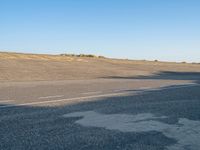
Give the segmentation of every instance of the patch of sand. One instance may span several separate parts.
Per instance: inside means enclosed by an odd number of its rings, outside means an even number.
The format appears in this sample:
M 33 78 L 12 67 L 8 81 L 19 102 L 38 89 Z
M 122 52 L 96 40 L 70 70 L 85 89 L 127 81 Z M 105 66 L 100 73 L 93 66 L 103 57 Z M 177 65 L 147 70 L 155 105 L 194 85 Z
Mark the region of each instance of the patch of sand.
M 155 131 L 160 132 L 167 137 L 170 138 L 177 140 L 177 143 L 173 145 L 168 146 L 167 149 L 172 150 L 195 150 L 199 149 L 200 145 L 199 138 L 200 140 L 200 121 L 188 120 L 190 119 L 184 118 L 179 118 L 177 124 L 168 124 L 161 121 L 161 119 L 164 119 L 168 117 L 164 116 L 155 116 L 154 114 L 148 113 L 139 114 L 135 115 L 119 114 L 102 114 L 92 111 L 88 111 L 84 112 L 77 112 L 63 115 L 67 118 L 70 117 L 84 117 L 82 118 L 77 120 L 75 123 L 88 127 L 99 127 L 104 128 L 110 130 L 118 130 L 122 132 L 146 132 Z

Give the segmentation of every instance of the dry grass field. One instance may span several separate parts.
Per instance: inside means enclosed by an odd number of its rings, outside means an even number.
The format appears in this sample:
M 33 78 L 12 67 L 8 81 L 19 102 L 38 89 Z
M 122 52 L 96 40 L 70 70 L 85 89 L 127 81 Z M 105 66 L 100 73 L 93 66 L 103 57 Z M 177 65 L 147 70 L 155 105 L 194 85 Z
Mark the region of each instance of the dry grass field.
M 131 77 L 150 75 L 165 71 L 182 72 L 200 72 L 200 64 L 175 63 L 171 63 L 151 61 L 138 61 L 130 60 L 114 59 L 90 57 L 80 57 L 66 56 L 56 55 L 34 54 L 28 54 L 14 53 L 0 52 L 0 82 L 11 81 L 42 81 L 57 80 L 80 79 L 108 78 L 111 77 L 122 77 L 126 78 Z

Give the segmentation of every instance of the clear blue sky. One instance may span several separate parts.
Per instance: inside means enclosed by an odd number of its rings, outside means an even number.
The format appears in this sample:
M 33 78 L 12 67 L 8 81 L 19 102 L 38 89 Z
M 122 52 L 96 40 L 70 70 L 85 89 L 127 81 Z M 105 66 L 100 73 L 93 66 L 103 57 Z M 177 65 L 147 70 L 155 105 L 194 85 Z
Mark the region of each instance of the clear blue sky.
M 53 54 L 62 53 L 89 53 L 119 58 L 142 59 L 147 59 L 151 60 L 155 59 L 169 61 L 195 61 L 200 62 L 200 0 L 0 0 L 0 51 L 7 51 L 23 52 L 36 53 L 49 53 Z

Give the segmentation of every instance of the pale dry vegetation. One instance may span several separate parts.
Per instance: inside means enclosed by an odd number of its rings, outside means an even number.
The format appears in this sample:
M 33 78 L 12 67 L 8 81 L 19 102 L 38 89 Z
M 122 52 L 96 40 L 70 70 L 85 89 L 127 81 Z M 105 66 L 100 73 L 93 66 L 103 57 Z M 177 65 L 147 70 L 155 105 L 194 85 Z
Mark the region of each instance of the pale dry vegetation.
M 200 64 L 176 63 L 169 63 L 157 61 L 138 61 L 130 60 L 114 59 L 110 59 L 102 57 L 95 57 L 86 55 L 78 56 L 63 55 L 65 56 L 56 55 L 22 54 L 16 53 L 10 53 L 0 52 L 0 82 L 9 81 L 24 81 L 53 80 L 84 79 L 101 78 L 105 78 L 113 76 L 126 77 L 130 77 L 147 75 L 151 75 L 155 73 L 163 71 L 190 72 L 200 72 Z

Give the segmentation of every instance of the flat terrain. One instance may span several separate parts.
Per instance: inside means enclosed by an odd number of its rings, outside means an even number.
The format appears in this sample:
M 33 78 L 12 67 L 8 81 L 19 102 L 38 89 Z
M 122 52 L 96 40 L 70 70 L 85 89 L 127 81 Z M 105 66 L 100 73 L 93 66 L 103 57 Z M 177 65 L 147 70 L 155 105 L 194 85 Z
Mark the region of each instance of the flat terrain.
M 198 150 L 200 146 L 199 142 L 200 136 L 200 64 L 184 64 L 141 61 L 116 60 L 112 59 L 97 58 L 56 56 L 44 55 L 31 55 L 8 53 L 0 53 L 0 145 L 0 149 L 5 150 L 15 149 L 19 150 L 40 149 L 90 150 L 159 150 Z
M 42 81 L 63 80 L 76 79 L 74 80 L 83 79 L 94 79 L 98 78 L 121 77 L 135 77 L 147 75 L 147 76 L 161 73 L 165 71 L 180 72 L 200 72 L 200 64 L 194 64 L 172 63 L 155 62 L 145 61 L 132 61 L 126 60 L 108 59 L 100 58 L 78 57 L 71 57 L 55 55 L 40 55 L 30 54 L 4 53 L 0 53 L 0 81 Z

